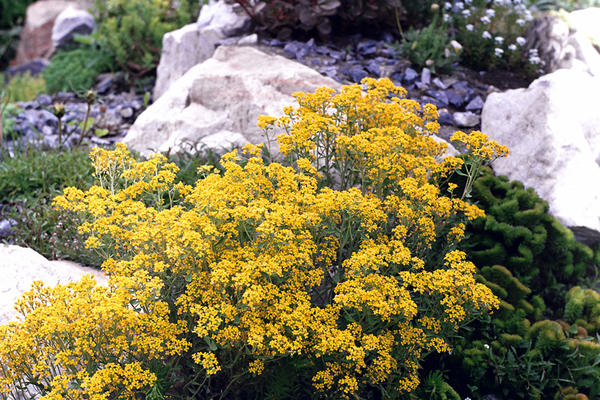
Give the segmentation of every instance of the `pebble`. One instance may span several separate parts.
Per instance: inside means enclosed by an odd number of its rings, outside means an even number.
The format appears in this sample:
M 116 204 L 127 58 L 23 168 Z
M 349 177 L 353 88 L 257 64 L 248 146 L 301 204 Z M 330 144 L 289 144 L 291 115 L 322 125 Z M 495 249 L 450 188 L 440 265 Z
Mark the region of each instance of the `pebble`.
M 471 128 L 476 127 L 480 122 L 480 116 L 472 112 L 469 111 L 465 112 L 454 112 L 453 117 L 455 123 L 458 127 Z
M 54 96 L 43 94 L 33 101 L 19 104 L 24 111 L 14 117 L 15 123 L 13 128 L 22 135 L 12 141 L 7 141 L 9 149 L 17 143 L 43 144 L 48 147 L 55 148 L 59 146 L 58 137 L 58 118 L 51 112 L 53 104 L 57 102 L 63 103 L 65 107 L 65 114 L 62 118 L 63 133 L 62 138 L 63 144 L 69 146 L 78 142 L 81 134 L 80 124 L 84 121 L 87 108 L 87 103 L 81 98 L 72 93 L 60 93 Z M 144 109 L 143 95 L 133 95 L 128 92 L 112 93 L 112 89 L 102 88 L 107 95 L 99 96 L 97 102 L 92 105 L 90 116 L 95 120 L 87 132 L 93 132 L 97 129 L 107 129 L 109 133 L 106 137 L 98 138 L 93 137 L 93 142 L 102 145 L 109 145 L 117 141 L 124 136 L 135 119 Z M 106 81 L 110 80 L 114 88 L 121 83 L 114 77 L 105 76 L 99 81 L 98 85 L 104 85 Z
M 482 109 L 484 105 L 484 103 L 480 96 L 476 96 L 469 102 L 465 108 L 466 110 L 471 111 L 478 111 Z

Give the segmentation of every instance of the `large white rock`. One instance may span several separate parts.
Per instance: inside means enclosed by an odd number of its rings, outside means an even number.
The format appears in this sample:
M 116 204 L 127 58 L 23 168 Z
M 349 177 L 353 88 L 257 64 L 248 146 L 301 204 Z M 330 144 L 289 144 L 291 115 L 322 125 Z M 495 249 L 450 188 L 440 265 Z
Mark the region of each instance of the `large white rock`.
M 222 39 L 222 34 L 216 30 L 199 30 L 197 24 L 189 24 L 175 31 L 167 33 L 163 36 L 161 57 L 157 70 L 157 78 L 153 92 L 153 96 L 156 101 L 169 87 L 172 83 L 185 74 L 189 69 L 211 57 L 214 53 L 218 41 Z
M 11 245 L 1 244 L 0 249 L 0 271 L 4 277 L 0 282 L 0 325 L 16 319 L 17 314 L 13 307 L 15 301 L 19 299 L 23 293 L 31 289 L 32 282 L 40 280 L 50 286 L 77 281 L 84 275 L 92 274 L 98 283 L 107 285 L 108 277 L 98 270 L 67 261 L 50 261 L 32 249 Z
M 508 158 L 496 160 L 493 164 L 496 173 L 506 175 L 511 179 L 522 181 L 526 186 L 535 188 L 540 197 L 549 202 L 550 211 L 564 225 L 571 228 L 579 239 L 589 242 L 600 240 L 600 121 L 598 98 L 600 91 L 600 78 L 573 69 L 562 69 L 533 81 L 529 88 L 512 90 L 502 93 L 493 93 L 488 96 L 482 112 L 482 131 L 498 142 L 507 146 L 511 152 Z
M 283 107 L 296 104 L 291 94 L 298 91 L 311 92 L 322 86 L 340 89 L 340 84 L 301 64 L 276 55 L 269 55 L 251 47 L 240 47 L 220 46 L 211 59 L 194 67 L 172 85 L 169 90 L 139 116 L 123 141 L 128 146 L 144 154 L 154 151 L 178 150 L 187 141 L 203 143 L 212 148 L 230 148 L 232 144 L 261 143 L 265 140 L 256 124 L 258 115 L 281 116 Z
M 528 31 L 528 47 L 537 49 L 541 58 L 544 62 L 544 70 L 549 73 L 564 68 L 572 68 L 588 72 L 593 75 L 600 76 L 600 54 L 597 46 L 600 46 L 600 8 L 594 7 L 575 11 L 570 13 L 564 12 L 552 14 L 546 14 L 538 18 L 533 22 Z
M 158 99 L 169 87 L 173 83 L 192 67 L 204 61 L 213 55 L 219 41 L 231 36 L 243 33 L 248 29 L 250 22 L 249 17 L 243 15 L 231 5 L 222 0 L 218 1 L 211 0 L 209 4 L 202 7 L 197 23 L 187 25 L 175 31 L 163 35 L 161 58 L 157 70 L 157 78 L 153 94 L 154 100 Z
M 64 48 L 73 41 L 75 34 L 90 34 L 95 27 L 94 18 L 89 12 L 70 6 L 59 14 L 54 23 L 52 30 L 52 40 L 54 48 L 57 49 Z

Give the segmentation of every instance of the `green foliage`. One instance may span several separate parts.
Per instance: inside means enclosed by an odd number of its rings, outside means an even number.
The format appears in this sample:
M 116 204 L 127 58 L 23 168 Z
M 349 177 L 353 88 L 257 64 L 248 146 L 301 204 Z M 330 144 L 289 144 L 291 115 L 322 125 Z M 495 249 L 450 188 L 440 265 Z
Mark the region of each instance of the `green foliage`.
M 575 286 L 568 291 L 566 298 L 566 302 L 564 315 L 564 319 L 569 323 L 574 324 L 585 329 L 587 334 L 594 335 L 600 333 L 600 293 L 591 289 L 584 289 L 579 286 Z
M 101 47 L 94 43 L 73 49 L 58 52 L 52 58 L 49 66 L 44 70 L 43 75 L 46 81 L 47 90 L 52 93 L 63 91 L 82 92 L 92 87 L 95 79 L 99 74 L 108 71 L 112 69 L 112 61 L 109 54 Z
M 473 184 L 472 197 L 486 212 L 486 217 L 476 220 L 468 230 L 467 238 L 461 244 L 468 253 L 474 263 L 481 268 L 497 264 L 503 265 L 520 281 L 535 293 L 541 295 L 544 299 L 557 313 L 561 312 L 564 285 L 576 284 L 593 258 L 593 251 L 583 244 L 576 242 L 571 231 L 561 225 L 558 220 L 547 213 L 548 205 L 531 188 L 525 189 L 521 183 L 502 176 L 496 178 L 488 168 L 481 177 Z
M 179 6 L 175 8 L 175 2 L 159 0 L 118 0 L 114 1 L 102 0 L 95 0 L 95 15 L 98 25 L 98 38 L 101 48 L 106 51 L 117 66 L 121 69 L 128 72 L 132 77 L 140 77 L 152 73 L 157 66 L 160 56 L 163 35 L 180 27 L 192 21 L 198 9 L 197 2 L 190 0 L 179 2 Z
M 39 76 L 32 76 L 28 71 L 27 73 L 17 75 L 11 78 L 5 84 L 4 76 L 0 73 L 0 86 L 4 83 L 4 89 L 9 97 L 11 102 L 24 102 L 31 101 L 41 94 L 45 92 L 46 88 L 46 83 L 43 77 Z
M 79 148 L 55 150 L 49 149 L 39 149 L 29 146 L 10 153 L 4 149 L 0 154 L 0 198 L 8 204 L 10 210 L 8 216 L 16 221 L 11 239 L 15 244 L 30 247 L 51 259 L 64 258 L 90 265 L 100 266 L 100 260 L 94 251 L 84 248 L 85 238 L 77 233 L 77 227 L 83 222 L 76 214 L 68 211 L 55 209 L 51 203 L 52 198 L 61 192 L 65 187 L 76 184 L 86 187 L 91 186 L 93 169 L 89 166 L 87 149 Z
M 446 381 L 442 371 L 437 370 L 429 373 L 425 379 L 422 387 L 420 390 L 425 398 L 432 400 L 463 400 L 460 396 Z
M 20 135 L 20 133 L 15 131 L 14 128 L 15 121 L 14 116 L 18 115 L 20 108 L 13 103 L 9 103 L 2 107 L 0 126 L 1 127 L 0 134 L 0 140 L 12 140 L 17 139 Z
M 599 393 L 600 371 L 596 368 L 600 361 L 600 346 L 597 338 L 588 337 L 597 333 L 600 311 L 600 295 L 594 291 L 575 286 L 567 294 L 565 288 L 579 282 L 589 264 L 595 260 L 591 249 L 575 241 L 572 233 L 548 213 L 548 205 L 531 189 L 525 189 L 522 183 L 493 175 L 487 167 L 473 184 L 471 199 L 485 210 L 486 216 L 475 221 L 466 231 L 466 237 L 461 245 L 479 268 L 478 280 L 488 286 L 501 301 L 499 310 L 488 320 L 478 322 L 464 332 L 455 347 L 456 352 L 447 362 L 454 381 L 465 375 L 470 376 L 472 386 L 480 393 L 492 392 L 515 399 L 546 399 L 561 395 L 561 387 L 572 386 L 574 396 L 596 398 Z M 566 322 L 547 318 L 564 318 Z
M 0 70 L 4 69 L 9 63 L 15 55 L 18 42 L 28 5 L 36 0 L 2 0 L 0 3 Z
M 419 67 L 429 67 L 433 72 L 440 71 L 447 71 L 452 64 L 458 59 L 456 51 L 450 45 L 450 38 L 447 32 L 447 27 L 443 26 L 438 26 L 436 18 L 430 25 L 420 30 L 416 30 L 412 28 L 405 34 L 401 48 L 401 54 L 409 59 L 415 65 Z

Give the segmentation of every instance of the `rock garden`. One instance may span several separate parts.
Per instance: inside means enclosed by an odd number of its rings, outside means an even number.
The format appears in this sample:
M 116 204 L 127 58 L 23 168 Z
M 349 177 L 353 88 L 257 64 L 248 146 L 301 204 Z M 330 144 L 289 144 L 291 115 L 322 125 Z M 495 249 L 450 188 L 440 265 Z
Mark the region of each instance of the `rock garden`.
M 433 399 L 437 400 L 600 399 L 600 24 L 600 1 L 479 0 L 463 1 L 405 0 L 4 0 L 0 7 L 0 268 L 5 277 L 0 287 L 0 397 L 4 399 Z

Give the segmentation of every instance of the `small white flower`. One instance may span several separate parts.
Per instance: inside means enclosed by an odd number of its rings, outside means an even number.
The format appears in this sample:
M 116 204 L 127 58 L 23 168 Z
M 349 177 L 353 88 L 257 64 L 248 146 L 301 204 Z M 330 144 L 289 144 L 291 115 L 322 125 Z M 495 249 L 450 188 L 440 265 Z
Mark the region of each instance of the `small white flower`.
M 472 32 L 474 28 L 475 27 L 471 24 L 467 24 L 465 27 L 467 30 Z
M 496 57 L 501 57 L 504 52 L 504 50 L 500 48 L 495 48 L 494 51 Z
M 493 18 L 495 15 L 495 10 L 493 9 L 487 9 L 486 12 L 486 16 L 490 17 L 488 18 Z
M 450 22 L 452 19 L 450 15 L 448 14 L 444 14 L 443 17 L 443 21 L 446 22 Z
M 461 12 L 461 14 L 465 17 L 469 17 L 471 15 L 471 11 L 468 9 L 466 9 Z
M 496 36 L 494 39 L 496 43 L 501 44 L 503 43 L 504 39 L 504 38 L 500 36 Z
M 491 348 L 490 347 L 489 344 L 484 344 L 484 348 L 487 349 Z
M 464 5 L 463 2 L 456 2 L 454 6 L 457 10 L 460 10 L 464 9 Z
M 445 2 L 444 7 L 447 11 L 448 10 L 452 8 L 452 4 L 449 2 Z
M 509 50 L 514 51 L 518 48 L 517 47 L 515 44 L 510 44 L 508 47 Z
M 487 30 L 482 33 L 482 37 L 485 39 L 491 39 L 492 37 L 492 36 Z
M 533 16 L 529 10 L 527 10 L 525 14 L 525 20 L 527 21 L 531 21 L 533 20 Z
M 491 20 L 488 16 L 484 16 L 480 18 L 480 21 L 484 24 L 488 24 L 492 21 Z
M 516 20 L 516 24 L 522 27 L 523 26 L 525 26 L 526 22 L 524 19 L 520 18 Z
M 522 37 L 521 38 L 520 36 L 516 38 L 516 43 L 520 46 L 521 46 L 525 45 L 526 41 L 526 39 Z
M 466 0 L 464 1 L 466 5 L 471 5 L 472 4 L 472 0 Z

